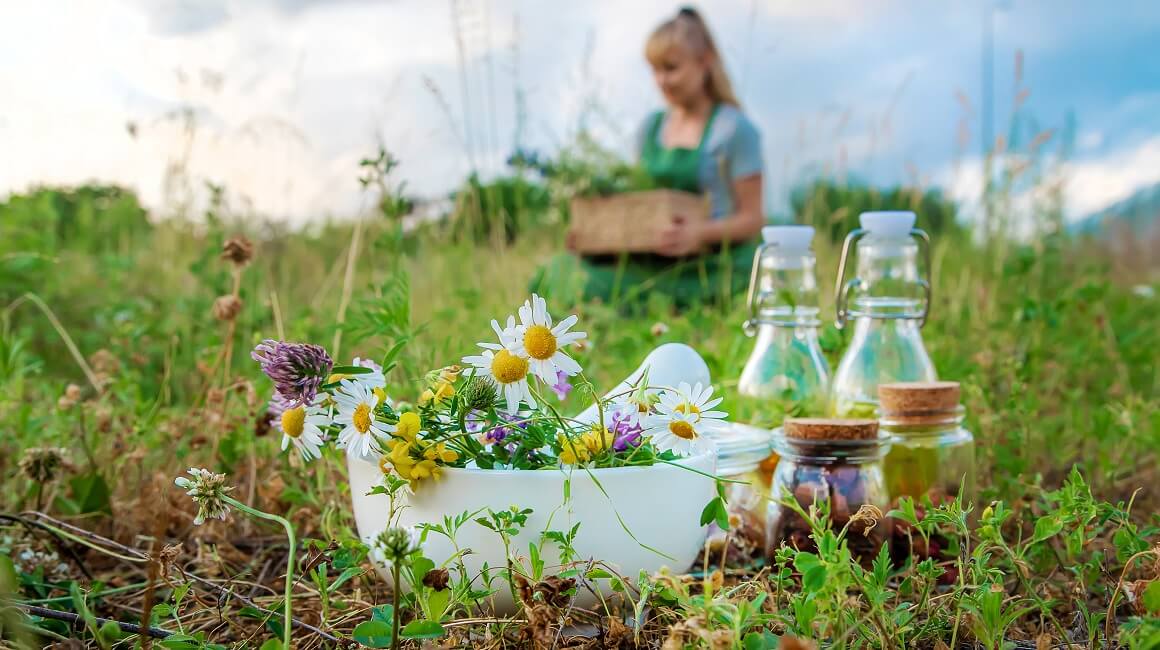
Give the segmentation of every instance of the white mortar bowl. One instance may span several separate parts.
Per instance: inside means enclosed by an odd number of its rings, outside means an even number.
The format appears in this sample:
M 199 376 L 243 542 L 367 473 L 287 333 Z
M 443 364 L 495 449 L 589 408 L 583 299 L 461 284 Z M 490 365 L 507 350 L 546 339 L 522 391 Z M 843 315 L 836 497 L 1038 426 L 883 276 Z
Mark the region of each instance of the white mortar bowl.
M 543 530 L 569 531 L 576 523 L 581 523 L 574 544 L 579 558 L 603 561 L 624 576 L 635 579 L 642 569 L 650 574 L 665 566 L 679 573 L 689 569 L 704 544 L 706 529 L 699 524 L 699 514 L 716 493 L 713 480 L 690 469 L 713 475 L 716 465 L 716 452 L 679 460 L 679 466 L 659 464 L 653 466 L 597 469 L 526 470 L 444 469 L 441 481 L 421 483 L 416 494 L 407 496 L 399 521 L 404 526 L 442 522 L 443 518 L 486 508 L 498 511 L 514 506 L 533 509 L 523 530 L 513 539 L 512 548 L 528 568 L 528 544 L 538 543 Z M 382 476 L 376 463 L 352 457 L 347 461 L 357 531 L 365 539 L 377 534 L 387 525 L 389 500 L 385 495 L 366 495 Z M 485 562 L 494 571 L 507 565 L 499 535 L 470 520 L 460 530 L 455 539 L 460 548 L 473 551 L 462 560 L 479 587 L 483 587 L 480 571 Z M 449 539 L 429 532 L 423 553 L 439 566 L 455 553 Z M 497 590 L 492 603 L 498 614 L 511 613 L 515 608 L 505 579 L 498 577 L 491 586 Z M 542 550 L 546 576 L 561 571 L 556 544 L 547 542 Z M 595 595 L 578 586 L 576 605 L 584 607 L 596 602 Z M 611 592 L 608 580 L 593 581 L 608 596 Z M 570 500 L 565 504 L 565 482 L 570 480 Z M 388 577 L 384 567 L 378 567 L 381 576 Z

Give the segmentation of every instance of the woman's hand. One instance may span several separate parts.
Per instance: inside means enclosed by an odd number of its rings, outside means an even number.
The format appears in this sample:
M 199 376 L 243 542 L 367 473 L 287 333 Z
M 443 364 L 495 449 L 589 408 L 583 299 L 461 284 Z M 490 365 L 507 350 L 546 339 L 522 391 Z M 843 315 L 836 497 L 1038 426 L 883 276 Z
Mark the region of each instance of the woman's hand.
M 669 225 L 658 233 L 656 252 L 661 255 L 672 257 L 680 257 L 699 252 L 703 246 L 701 227 L 700 223 L 692 221 L 681 215 L 675 215 Z

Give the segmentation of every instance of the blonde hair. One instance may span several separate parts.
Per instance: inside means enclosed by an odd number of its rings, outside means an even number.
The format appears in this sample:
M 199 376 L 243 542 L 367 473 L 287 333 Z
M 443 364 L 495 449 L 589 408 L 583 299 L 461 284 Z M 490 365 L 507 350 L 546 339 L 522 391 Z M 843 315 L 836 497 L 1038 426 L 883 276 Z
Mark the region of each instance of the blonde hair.
M 655 65 L 660 65 L 667 53 L 674 47 L 683 47 L 689 49 L 695 56 L 707 56 L 709 69 L 706 81 L 706 91 L 713 101 L 740 107 L 739 102 L 734 94 L 731 83 L 714 40 L 705 22 L 697 11 L 688 6 L 679 10 L 676 16 L 664 22 L 655 29 L 646 42 L 645 55 L 649 62 Z

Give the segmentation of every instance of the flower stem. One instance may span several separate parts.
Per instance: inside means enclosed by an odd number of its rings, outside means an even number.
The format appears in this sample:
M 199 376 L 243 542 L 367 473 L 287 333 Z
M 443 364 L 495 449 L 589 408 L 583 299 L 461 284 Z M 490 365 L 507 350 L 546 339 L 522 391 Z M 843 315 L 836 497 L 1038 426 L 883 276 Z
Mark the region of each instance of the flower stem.
M 292 612 L 291 597 L 292 599 L 293 574 L 295 565 L 296 539 L 293 527 L 288 520 L 280 516 L 266 513 L 251 507 L 231 497 L 222 495 L 223 500 L 239 510 L 256 517 L 279 523 L 284 528 L 289 543 L 284 592 L 283 647 L 287 650 L 291 649 Z
M 394 602 L 392 616 L 392 629 L 391 646 L 393 650 L 398 650 L 400 642 L 400 617 L 401 601 L 400 594 L 401 584 L 399 563 L 395 560 L 392 564 L 392 569 L 394 585 L 392 596 Z

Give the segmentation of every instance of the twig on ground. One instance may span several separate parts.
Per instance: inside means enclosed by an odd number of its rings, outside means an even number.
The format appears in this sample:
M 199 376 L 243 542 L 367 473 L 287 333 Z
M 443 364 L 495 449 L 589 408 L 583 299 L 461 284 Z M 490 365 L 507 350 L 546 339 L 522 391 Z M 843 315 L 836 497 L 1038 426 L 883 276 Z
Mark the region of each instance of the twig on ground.
M 75 628 L 85 629 L 86 624 L 84 618 L 75 613 L 62 611 L 31 605 L 20 605 L 28 614 L 70 623 Z M 166 638 L 175 633 L 164 629 L 149 627 L 144 629 L 138 625 L 94 616 L 95 621 L 102 626 L 110 622 L 118 625 L 123 632 L 134 634 L 145 634 L 153 638 Z

